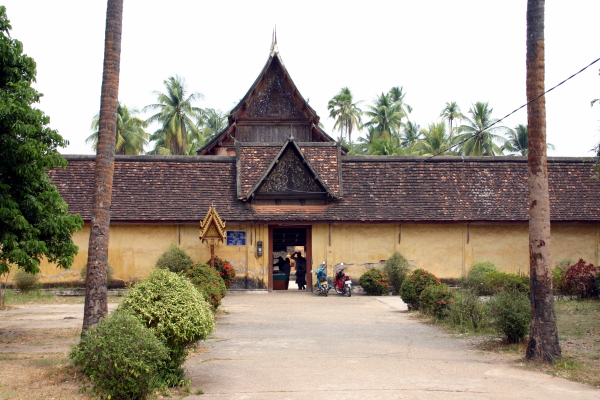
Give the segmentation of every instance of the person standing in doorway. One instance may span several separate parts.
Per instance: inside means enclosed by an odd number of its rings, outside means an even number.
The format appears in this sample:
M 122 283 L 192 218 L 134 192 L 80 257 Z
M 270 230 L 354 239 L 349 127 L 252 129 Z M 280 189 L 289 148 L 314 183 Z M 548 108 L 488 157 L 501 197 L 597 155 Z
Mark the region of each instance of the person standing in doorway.
M 291 269 L 290 259 L 286 257 L 282 265 L 279 267 L 282 272 L 286 275 L 286 281 L 285 285 L 286 289 L 287 290 L 289 286 L 289 280 Z
M 296 266 L 296 282 L 299 290 L 305 290 L 306 280 L 306 260 L 300 252 L 296 252 L 294 257 L 292 257 L 295 262 Z

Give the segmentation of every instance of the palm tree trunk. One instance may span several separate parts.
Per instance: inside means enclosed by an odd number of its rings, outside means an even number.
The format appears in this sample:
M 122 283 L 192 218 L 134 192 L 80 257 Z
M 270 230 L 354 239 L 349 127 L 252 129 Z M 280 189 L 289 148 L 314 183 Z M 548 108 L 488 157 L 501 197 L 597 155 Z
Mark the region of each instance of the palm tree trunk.
M 108 0 L 105 36 L 105 45 L 99 126 L 97 153 L 95 166 L 92 225 L 89 240 L 86 285 L 86 296 L 84 309 L 83 332 L 99 322 L 108 313 L 107 304 L 107 275 L 110 211 L 114 166 L 116 127 L 116 119 L 119 81 L 122 25 L 123 7 L 123 0 Z
M 546 149 L 546 120 L 545 97 L 543 96 L 528 105 L 529 155 L 528 153 L 530 219 L 529 224 L 530 273 L 532 319 L 529 340 L 526 352 L 526 359 L 549 363 L 561 356 L 555 316 L 551 269 L 552 265 L 550 235 L 550 205 L 548 191 L 548 179 Z M 527 50 L 526 61 L 527 73 L 526 90 L 528 102 L 544 93 L 545 64 L 544 23 L 544 0 L 528 0 L 527 15 Z

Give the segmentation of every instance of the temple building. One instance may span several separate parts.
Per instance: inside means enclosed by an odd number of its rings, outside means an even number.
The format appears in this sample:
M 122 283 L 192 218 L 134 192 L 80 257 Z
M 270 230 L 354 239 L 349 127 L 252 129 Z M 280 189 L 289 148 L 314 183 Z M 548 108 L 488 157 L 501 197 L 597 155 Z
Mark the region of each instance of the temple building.
M 218 256 L 231 262 L 237 273 L 235 288 L 280 288 L 273 266 L 279 257 L 299 252 L 306 256 L 309 272 L 325 260 L 331 277 L 336 263 L 352 264 L 345 270 L 356 281 L 366 269 L 378 267 L 395 252 L 403 253 L 413 267 L 425 268 L 441 278 L 458 278 L 476 262 L 489 259 L 505 271 L 529 273 L 527 161 L 525 157 L 475 157 L 349 156 L 344 148 L 319 127 L 319 117 L 296 88 L 274 44 L 263 70 L 228 118 L 228 126 L 193 156 L 116 156 L 111 214 L 109 261 L 117 278 L 126 282 L 147 276 L 162 253 L 174 244 L 186 251 L 196 262 L 210 259 L 210 249 L 198 239 L 199 224 L 212 204 L 226 224 L 226 240 L 214 250 Z M 591 179 L 594 163 L 584 158 L 549 158 L 549 165 L 553 263 L 582 258 L 598 266 L 600 238 L 600 181 Z M 41 267 L 45 282 L 64 282 L 76 280 L 87 261 L 87 249 L 92 208 L 94 156 L 67 156 L 69 167 L 49 172 L 72 213 L 80 214 L 86 223 L 84 229 L 73 236 L 80 251 L 71 270 L 64 271 L 47 264 Z

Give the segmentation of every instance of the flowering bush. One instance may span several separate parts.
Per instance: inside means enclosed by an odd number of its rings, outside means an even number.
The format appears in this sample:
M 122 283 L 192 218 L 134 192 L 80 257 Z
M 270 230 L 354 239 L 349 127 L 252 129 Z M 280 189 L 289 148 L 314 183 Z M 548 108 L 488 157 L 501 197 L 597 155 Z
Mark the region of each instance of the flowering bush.
M 234 269 L 229 261 L 223 260 L 216 256 L 215 257 L 215 267 L 224 281 L 226 288 L 229 288 L 234 281 L 236 275 Z M 208 260 L 206 264 L 210 265 L 210 260 Z
M 430 285 L 440 285 L 441 283 L 437 277 L 429 272 L 420 268 L 413 271 L 404 281 L 400 289 L 400 296 L 404 302 L 408 305 L 409 309 L 413 309 L 417 310 L 419 307 L 419 298 L 423 290 Z
M 214 269 L 209 265 L 198 263 L 187 269 L 186 275 L 192 283 L 204 296 L 204 297 L 211 307 L 214 312 L 220 306 L 222 299 L 226 294 L 227 289 L 226 289 L 224 281 L 216 269 Z
M 382 295 L 387 293 L 387 288 L 388 282 L 386 274 L 382 271 L 377 269 L 370 269 L 365 272 L 359 279 L 360 284 L 364 291 L 369 295 Z
M 454 295 L 447 284 L 438 284 L 428 285 L 421 293 L 419 299 L 420 310 L 424 313 L 438 318 L 445 318 L 448 314 L 449 307 L 453 302 Z
M 598 268 L 591 263 L 587 265 L 583 259 L 580 259 L 577 263 L 568 268 L 564 273 L 563 280 L 563 287 L 565 291 L 570 294 L 579 296 L 582 299 L 597 296 L 597 290 L 596 281 L 598 274 Z

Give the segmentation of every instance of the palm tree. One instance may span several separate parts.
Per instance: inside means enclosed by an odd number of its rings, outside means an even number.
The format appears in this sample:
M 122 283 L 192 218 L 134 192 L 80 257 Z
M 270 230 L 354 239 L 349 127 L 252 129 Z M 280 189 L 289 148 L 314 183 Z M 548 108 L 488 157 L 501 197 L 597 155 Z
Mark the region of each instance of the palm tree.
M 352 146 L 351 134 L 354 129 L 360 129 L 362 122 L 362 111 L 357 105 L 363 101 L 354 102 L 352 93 L 347 87 L 343 87 L 338 94 L 331 99 L 328 104 L 328 109 L 330 113 L 329 117 L 335 119 L 334 129 L 338 129 L 342 137 L 346 134 L 348 138 L 348 143 Z
M 397 86 L 391 88 L 388 94 L 390 96 L 390 100 L 394 103 L 398 103 L 398 107 L 401 112 L 407 117 L 413 111 L 412 107 L 404 102 L 404 97 L 405 99 L 406 94 L 403 90 L 403 86 Z
M 188 135 L 189 145 L 189 150 L 187 154 L 192 155 L 196 154 L 196 150 L 197 150 L 204 145 L 224 129 L 228 126 L 227 121 L 228 113 L 222 111 L 218 109 L 209 108 L 202 111 L 201 117 L 196 121 L 196 126 L 198 134 L 193 133 L 193 132 Z M 159 147 L 164 147 L 164 142 L 158 143 Z
M 520 124 L 513 129 L 508 130 L 508 135 L 509 137 L 505 144 L 502 146 L 502 150 L 505 150 L 512 153 L 517 153 L 523 156 L 528 156 L 528 129 L 526 125 Z M 555 146 L 548 143 L 546 148 L 554 150 Z
M 528 155 L 529 218 L 530 282 L 531 289 L 530 298 L 532 319 L 530 326 L 529 340 L 526 352 L 526 359 L 550 364 L 561 358 L 561 351 L 554 308 L 554 298 L 552 284 L 552 262 L 550 224 L 550 202 L 548 192 L 548 175 L 546 151 L 546 115 L 544 74 L 545 76 L 544 37 L 544 0 L 528 0 L 526 16 L 527 23 L 526 38 L 526 81 L 527 109 L 529 133 Z
M 457 119 L 461 120 L 466 118 L 461 112 L 460 108 L 456 102 L 446 102 L 445 107 L 440 114 L 440 118 L 448 120 L 449 124 L 449 130 L 451 134 L 453 130 L 453 120 Z
M 99 134 L 94 176 L 94 190 L 92 204 L 92 215 L 88 249 L 86 288 L 82 334 L 98 323 L 108 314 L 107 299 L 107 273 L 111 199 L 114 170 L 115 142 L 117 127 L 115 115 L 117 113 L 120 66 L 121 43 L 123 10 L 123 0 L 108 0 L 107 5 L 105 33 L 105 45 L 103 67 L 103 76 L 101 90 L 101 105 L 99 119 Z
M 422 137 L 422 133 L 419 125 L 415 122 L 407 121 L 408 122 L 404 125 L 403 134 L 400 140 L 400 147 L 409 147 L 419 141 Z
M 145 121 L 135 116 L 139 111 L 136 109 L 130 109 L 126 106 L 118 102 L 117 107 L 117 126 L 116 133 L 115 154 L 122 155 L 138 155 L 144 152 L 144 146 L 148 144 L 148 135 L 144 128 L 148 126 Z M 97 151 L 100 114 L 96 114 L 92 121 L 91 128 L 94 132 L 85 141 L 85 143 L 92 143 L 93 149 Z
M 489 107 L 489 103 L 477 102 L 471 108 L 468 113 L 471 117 L 465 117 L 466 124 L 461 125 L 457 130 L 459 134 L 457 137 L 457 143 L 462 141 L 461 148 L 461 154 L 471 156 L 488 156 L 501 155 L 502 151 L 497 143 L 503 144 L 507 140 L 502 136 L 494 133 L 507 131 L 506 127 L 497 125 L 490 128 L 488 127 L 499 120 L 492 118 L 492 113 L 493 109 Z
M 447 150 L 454 144 L 453 134 L 446 132 L 446 125 L 444 121 L 429 124 L 428 129 L 422 129 L 421 132 L 424 138 L 415 143 L 414 148 L 420 155 L 429 156 L 442 154 L 447 155 L 453 155 L 453 152 Z
M 150 140 L 157 142 L 155 149 L 148 154 L 170 154 L 177 155 L 188 154 L 189 150 L 189 134 L 200 136 L 194 120 L 200 118 L 202 111 L 201 109 L 192 105 L 196 101 L 202 99 L 203 95 L 197 92 L 192 93 L 186 97 L 187 93 L 184 79 L 178 76 L 171 77 L 163 82 L 167 90 L 166 94 L 157 91 L 153 93 L 157 96 L 158 103 L 149 105 L 144 107 L 143 111 L 152 110 L 160 110 L 145 121 L 148 123 L 159 122 L 162 126 L 151 135 Z
M 376 98 L 373 106 L 367 106 L 368 110 L 363 113 L 371 118 L 371 119 L 362 126 L 369 128 L 371 127 L 375 128 L 377 138 L 383 137 L 389 140 L 399 140 L 399 133 L 403 124 L 401 120 L 407 116 L 402 107 L 402 103 L 392 101 L 392 95 L 383 93 Z

